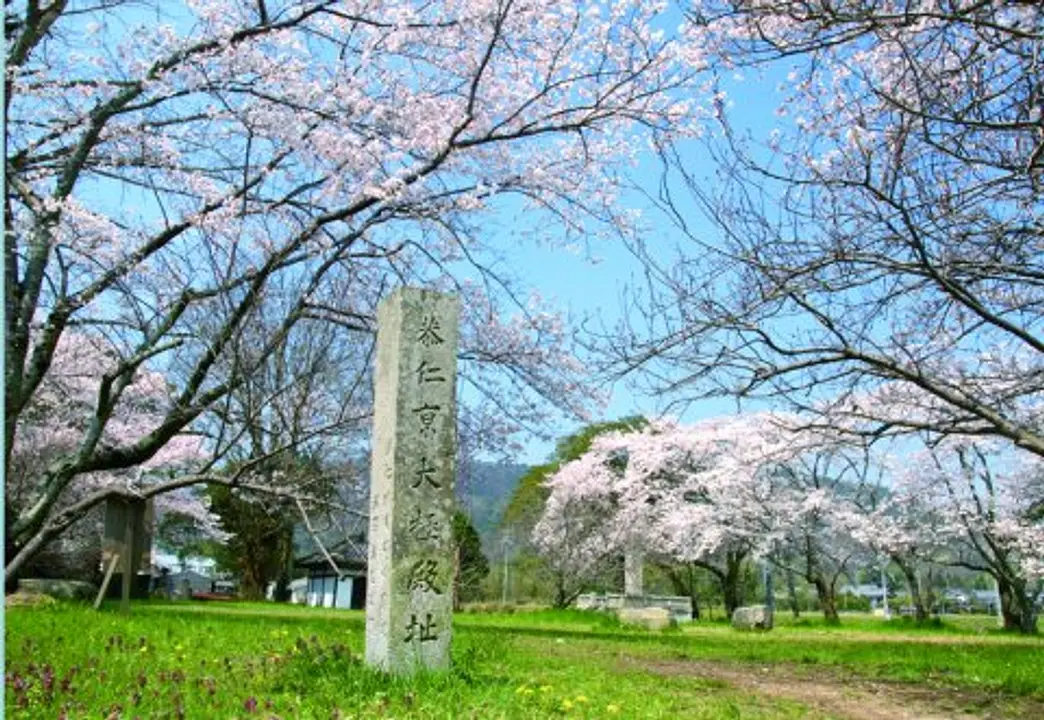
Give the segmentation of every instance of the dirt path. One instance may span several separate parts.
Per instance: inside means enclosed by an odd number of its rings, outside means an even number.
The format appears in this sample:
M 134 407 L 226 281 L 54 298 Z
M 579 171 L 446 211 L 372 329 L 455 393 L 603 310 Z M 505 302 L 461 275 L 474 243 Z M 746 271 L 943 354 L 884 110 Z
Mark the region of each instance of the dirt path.
M 821 640 L 840 640 L 858 642 L 908 644 L 930 644 L 959 645 L 963 644 L 984 645 L 1040 646 L 1044 645 L 1040 636 L 1034 636 L 971 634 L 954 634 L 946 633 L 934 634 L 878 633 L 867 631 L 846 629 L 830 631 L 805 630 L 798 633 L 779 633 L 780 639 L 793 638 Z M 692 637 L 700 637 L 698 632 L 684 633 Z
M 842 718 L 849 720 L 989 720 L 1004 718 L 1044 718 L 1044 704 L 1030 699 L 1005 697 L 952 689 L 850 678 L 817 670 L 814 676 L 787 665 L 746 665 L 733 663 L 698 661 L 663 661 L 634 658 L 620 659 L 627 670 L 641 668 L 654 673 L 670 676 L 689 676 L 719 681 L 738 689 L 773 698 L 800 702 L 814 711 L 814 717 Z

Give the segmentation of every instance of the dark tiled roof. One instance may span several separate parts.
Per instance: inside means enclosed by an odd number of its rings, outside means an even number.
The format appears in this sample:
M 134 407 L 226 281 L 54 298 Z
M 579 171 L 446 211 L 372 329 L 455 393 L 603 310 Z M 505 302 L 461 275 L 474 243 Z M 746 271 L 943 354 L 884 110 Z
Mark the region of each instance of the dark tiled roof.
M 343 571 L 365 571 L 367 563 L 366 546 L 364 542 L 345 540 L 333 546 L 327 546 L 327 550 L 339 568 Z M 295 558 L 295 565 L 301 568 L 310 569 L 318 569 L 329 568 L 330 564 L 326 557 L 320 550 L 316 549 L 315 552 Z

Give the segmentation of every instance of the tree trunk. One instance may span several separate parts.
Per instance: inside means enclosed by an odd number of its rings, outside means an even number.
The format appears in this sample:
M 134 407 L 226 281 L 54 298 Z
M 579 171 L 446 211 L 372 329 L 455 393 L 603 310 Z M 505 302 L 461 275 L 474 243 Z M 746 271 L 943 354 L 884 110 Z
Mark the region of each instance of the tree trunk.
M 788 567 L 785 574 L 793 617 L 797 620 L 800 616 L 800 610 L 796 590 L 793 570 Z
M 292 579 L 294 555 L 293 538 L 293 526 L 289 525 L 281 537 L 281 562 L 273 594 L 273 600 L 277 602 L 287 602 L 291 599 L 290 584 Z
M 730 619 L 736 608 L 743 606 L 743 590 L 741 584 L 743 555 L 729 552 L 726 557 L 726 572 L 718 577 L 722 586 L 723 598 L 727 615 Z
M 19 545 L 12 539 L 7 548 L 14 555 L 5 563 L 5 586 L 14 585 L 21 576 L 30 560 L 53 540 L 56 535 L 45 531 L 42 531 L 31 537 L 24 545 Z
M 700 620 L 699 598 L 696 585 L 695 563 L 685 563 L 684 575 L 677 569 L 677 565 L 672 565 L 665 563 L 658 564 L 670 582 L 675 593 L 680 596 L 684 595 L 690 598 L 691 605 L 690 614 L 691 619 Z
M 1037 612 L 1032 598 L 1024 593 L 1019 597 L 1019 603 L 1021 612 L 1019 632 L 1028 635 L 1037 633 Z
M 726 616 L 730 619 L 734 610 L 742 605 L 744 600 L 742 582 L 743 563 L 747 555 L 746 551 L 730 551 L 725 554 L 726 566 L 724 570 L 720 567 L 704 561 L 695 561 L 694 565 L 705 569 L 713 574 L 721 587 Z
M 826 623 L 832 625 L 840 624 L 840 620 L 836 603 L 836 598 L 833 585 L 826 580 L 821 574 L 812 579 L 813 584 L 815 585 L 823 614 Z
M 774 624 L 775 604 L 775 599 L 773 577 L 771 565 L 766 563 L 764 568 L 765 586 L 765 603 L 767 612 L 769 627 L 770 629 Z
M 452 589 L 452 608 L 455 613 L 461 609 L 461 600 L 460 596 L 461 578 L 462 573 L 461 566 L 461 549 L 459 544 L 454 548 L 453 560 L 454 558 Z
M 1005 630 L 1018 630 L 1021 626 L 1021 614 L 1016 604 L 1013 589 L 1008 581 L 1001 577 L 995 577 L 997 583 L 1001 606 L 1001 611 L 1003 619 L 1003 626 Z
M 561 609 L 566 608 L 569 603 L 569 599 L 566 590 L 566 583 L 564 573 L 558 572 L 555 576 L 555 596 L 553 604 L 553 608 Z
M 240 587 L 240 594 L 244 600 L 255 601 L 264 599 L 264 580 L 263 573 L 259 576 L 257 568 L 249 568 L 243 575 L 243 581 Z
M 689 591 L 689 595 L 691 603 L 691 620 L 700 620 L 699 598 L 696 586 L 695 568 L 691 563 L 687 563 L 686 567 L 687 571 Z
M 265 570 L 263 557 L 257 557 L 255 553 L 247 553 L 240 561 L 239 565 L 242 571 L 242 581 L 240 587 L 240 594 L 243 599 L 255 601 L 264 599 L 267 574 Z
M 19 549 L 15 544 L 13 535 L 9 531 L 5 533 L 5 569 L 5 593 L 9 593 L 14 591 L 18 581 L 17 568 L 12 568 L 11 564 L 17 555 Z M 11 528 L 15 521 L 15 515 L 11 506 L 9 503 L 5 503 L 4 513 L 5 517 L 5 528 Z
M 917 575 L 916 569 L 912 562 L 908 562 L 900 556 L 892 554 L 891 558 L 901 570 L 903 573 L 915 611 L 915 617 L 918 622 L 926 622 L 929 618 L 929 608 L 925 602 Z
M 288 602 L 291 596 L 290 587 L 290 579 L 288 574 L 283 570 L 276 580 L 275 587 L 273 593 L 273 600 L 276 602 Z
M 720 580 L 722 587 L 724 609 L 727 617 L 731 617 L 735 610 L 742 605 L 742 600 L 738 597 L 739 592 L 734 581 L 726 576 L 722 576 Z
M 1027 591 L 1024 583 L 1011 583 L 1006 578 L 996 577 L 1001 601 L 1001 608 L 1005 630 L 1016 631 L 1025 634 L 1035 634 L 1037 619 L 1034 600 Z

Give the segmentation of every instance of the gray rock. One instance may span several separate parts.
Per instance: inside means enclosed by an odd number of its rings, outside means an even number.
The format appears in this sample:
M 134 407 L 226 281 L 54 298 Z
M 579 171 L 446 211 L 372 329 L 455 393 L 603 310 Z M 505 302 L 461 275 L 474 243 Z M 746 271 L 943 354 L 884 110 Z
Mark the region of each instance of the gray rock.
M 737 629 L 746 630 L 760 629 L 761 630 L 768 630 L 772 628 L 772 616 L 765 605 L 738 607 L 734 612 L 732 618 L 732 626 Z
M 53 605 L 58 602 L 52 596 L 34 593 L 29 593 L 20 590 L 6 596 L 5 601 L 6 607 L 32 607 Z
M 21 579 L 18 586 L 19 591 L 25 593 L 47 595 L 56 599 L 93 601 L 97 595 L 98 589 L 94 584 L 85 581 L 56 579 Z

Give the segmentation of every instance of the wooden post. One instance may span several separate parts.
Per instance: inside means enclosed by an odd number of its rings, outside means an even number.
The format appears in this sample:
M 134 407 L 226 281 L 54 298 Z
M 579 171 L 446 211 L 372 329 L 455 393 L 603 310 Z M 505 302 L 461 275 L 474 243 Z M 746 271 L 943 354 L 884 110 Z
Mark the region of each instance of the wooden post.
M 105 596 L 113 574 L 119 559 L 119 554 L 113 554 L 105 574 L 101 587 L 94 604 L 94 609 L 98 610 Z
M 122 589 L 120 611 L 126 613 L 130 611 L 130 599 L 132 583 L 136 568 L 135 546 L 135 509 L 133 504 L 129 502 L 124 505 L 125 510 L 123 544 L 123 566 Z

